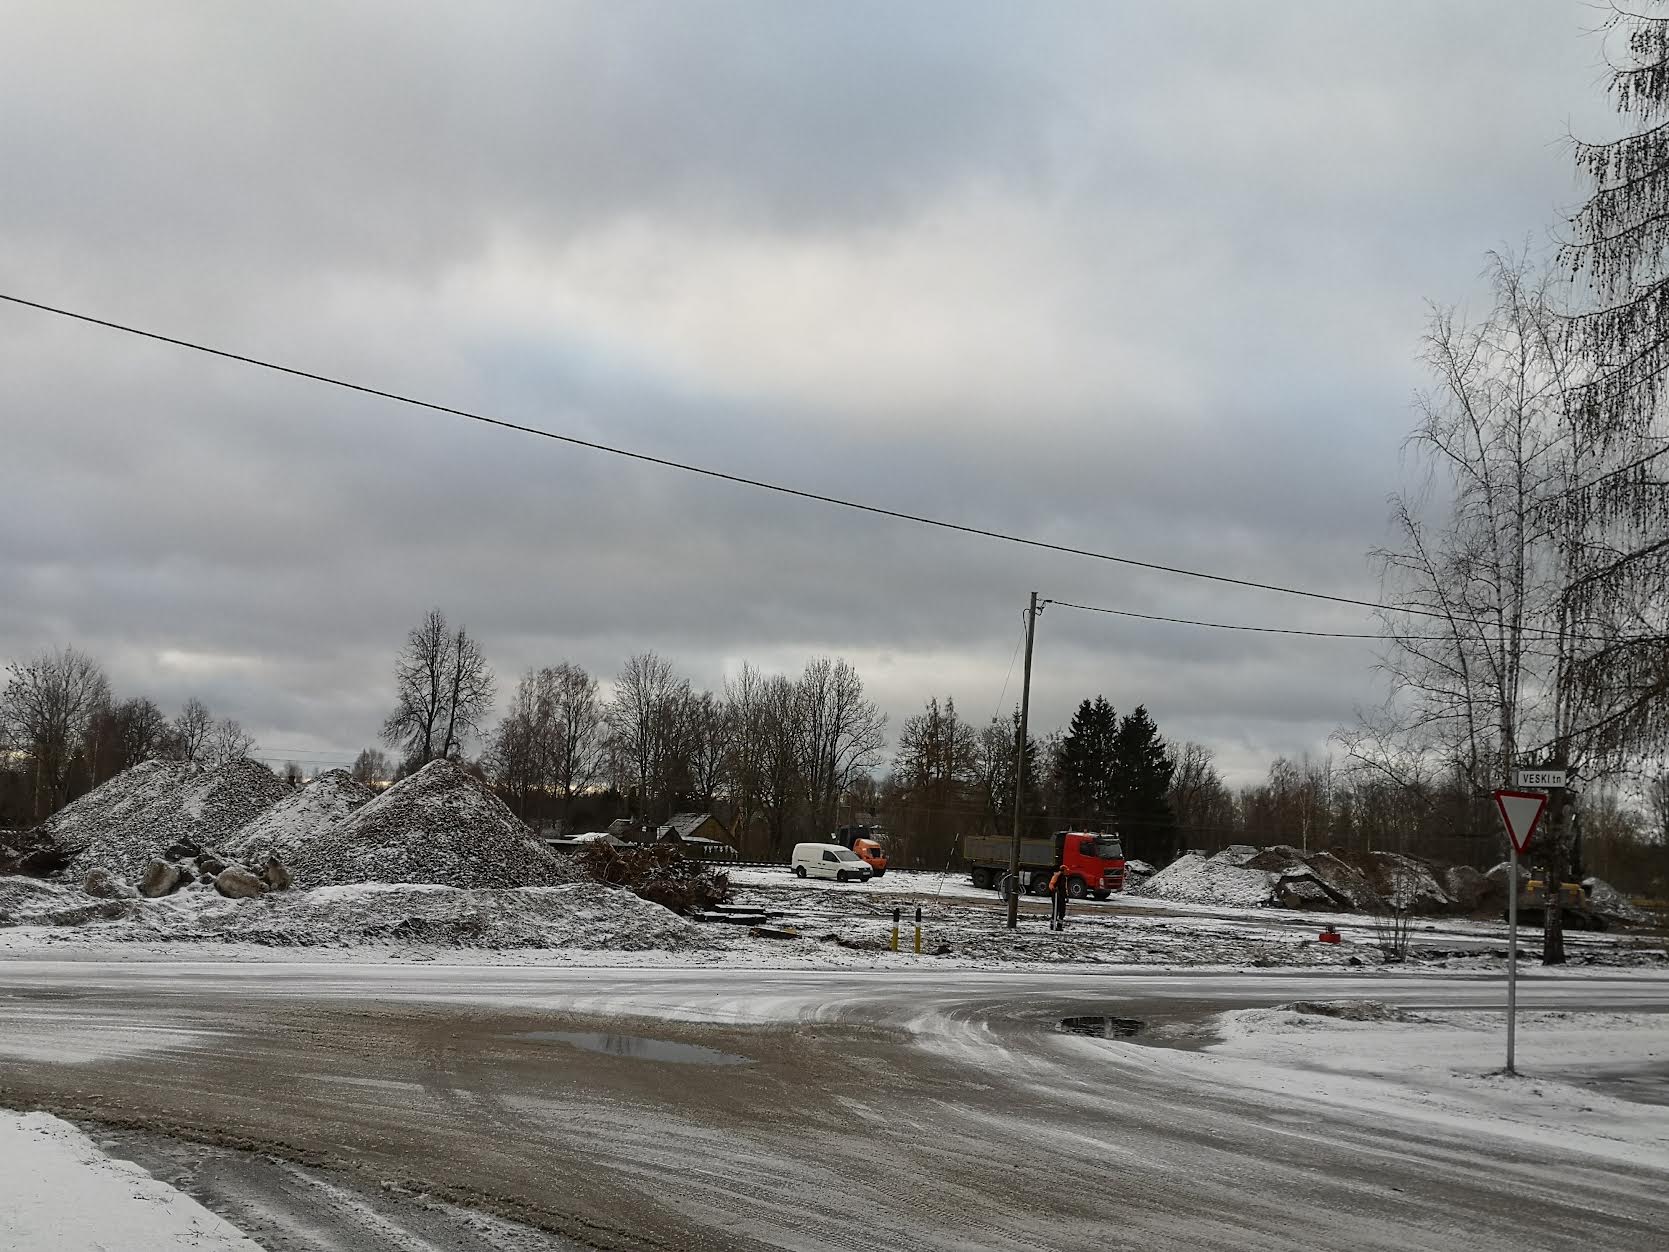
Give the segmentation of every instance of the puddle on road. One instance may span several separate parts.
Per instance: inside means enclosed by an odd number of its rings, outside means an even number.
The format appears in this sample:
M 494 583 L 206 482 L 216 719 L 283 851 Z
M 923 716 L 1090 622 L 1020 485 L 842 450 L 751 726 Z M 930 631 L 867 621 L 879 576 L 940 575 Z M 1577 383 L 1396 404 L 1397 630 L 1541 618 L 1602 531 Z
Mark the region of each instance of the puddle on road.
M 674 1042 L 636 1035 L 599 1032 L 535 1031 L 524 1033 L 518 1037 L 544 1042 L 561 1042 L 589 1051 L 626 1058 L 694 1065 L 731 1066 L 752 1063 L 751 1058 L 697 1045 Z
M 1100 1016 L 1075 1016 L 1062 1019 L 1058 1026 L 1062 1032 L 1098 1038 L 1127 1039 L 1133 1037 L 1142 1030 L 1144 1024 L 1140 1019 L 1104 1015 Z

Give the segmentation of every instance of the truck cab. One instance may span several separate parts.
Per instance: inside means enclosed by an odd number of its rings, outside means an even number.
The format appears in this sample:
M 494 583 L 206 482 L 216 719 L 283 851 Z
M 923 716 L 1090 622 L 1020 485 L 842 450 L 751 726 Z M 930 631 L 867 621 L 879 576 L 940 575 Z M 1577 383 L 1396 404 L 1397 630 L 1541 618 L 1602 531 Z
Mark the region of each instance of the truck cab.
M 1068 872 L 1068 894 L 1078 898 L 1090 893 L 1099 899 L 1106 899 L 1114 892 L 1123 892 L 1126 862 L 1118 835 L 1101 832 L 1059 832 L 1055 837 L 1059 862 Z

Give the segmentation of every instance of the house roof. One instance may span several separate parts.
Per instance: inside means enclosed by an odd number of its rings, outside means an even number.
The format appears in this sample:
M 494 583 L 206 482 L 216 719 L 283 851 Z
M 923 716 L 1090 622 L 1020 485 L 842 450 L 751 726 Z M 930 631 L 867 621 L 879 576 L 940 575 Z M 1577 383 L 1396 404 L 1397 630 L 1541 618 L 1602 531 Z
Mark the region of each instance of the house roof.
M 669 830 L 674 832 L 681 838 L 687 838 L 707 822 L 712 821 L 722 830 L 726 828 L 709 812 L 675 813 L 664 826 L 659 829 L 661 834 Z

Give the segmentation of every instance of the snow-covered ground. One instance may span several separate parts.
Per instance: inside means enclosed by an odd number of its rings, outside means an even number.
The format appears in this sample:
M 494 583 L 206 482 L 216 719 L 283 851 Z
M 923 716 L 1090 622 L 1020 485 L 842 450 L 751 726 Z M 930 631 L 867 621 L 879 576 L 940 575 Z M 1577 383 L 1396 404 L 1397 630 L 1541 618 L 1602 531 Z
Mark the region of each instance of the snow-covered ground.
M 45 1112 L 15 1113 L 0 1109 L 0 1247 L 25 1252 L 182 1252 L 261 1252 L 260 1248 L 229 1223 L 134 1164 L 109 1157 L 75 1126 Z
M 1669 1170 L 1669 1023 L 1661 1013 L 1576 1012 L 1537 1008 L 1520 1013 L 1516 1076 L 1505 1075 L 1503 1015 L 1476 1011 L 1391 1011 L 1384 1020 L 1352 1021 L 1318 1012 L 1278 1007 L 1235 1010 L 1219 1015 L 1214 1024 L 1223 1038 L 1206 1049 L 1206 1065 L 1218 1080 L 1283 1099 L 1301 1090 L 1307 1099 L 1368 1114 L 1379 1112 L 1442 1128 L 1460 1128 L 1526 1144 L 1545 1143 L 1552 1125 L 1564 1151 Z

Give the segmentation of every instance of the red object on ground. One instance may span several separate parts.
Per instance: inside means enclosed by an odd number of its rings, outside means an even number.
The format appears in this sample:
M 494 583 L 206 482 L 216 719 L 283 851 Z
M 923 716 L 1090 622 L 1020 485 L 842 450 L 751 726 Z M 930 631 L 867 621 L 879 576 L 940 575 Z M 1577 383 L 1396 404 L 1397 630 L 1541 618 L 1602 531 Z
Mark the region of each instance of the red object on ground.
M 1320 933 L 1318 937 L 1318 942 L 1336 944 L 1342 942 L 1342 936 L 1335 928 L 1330 927 Z

